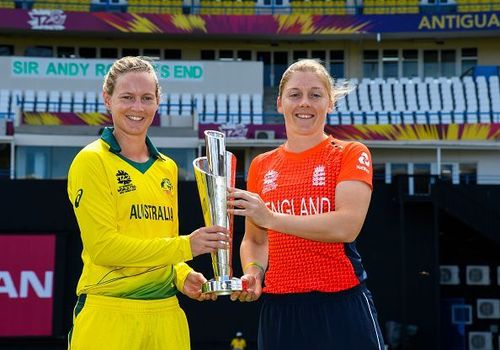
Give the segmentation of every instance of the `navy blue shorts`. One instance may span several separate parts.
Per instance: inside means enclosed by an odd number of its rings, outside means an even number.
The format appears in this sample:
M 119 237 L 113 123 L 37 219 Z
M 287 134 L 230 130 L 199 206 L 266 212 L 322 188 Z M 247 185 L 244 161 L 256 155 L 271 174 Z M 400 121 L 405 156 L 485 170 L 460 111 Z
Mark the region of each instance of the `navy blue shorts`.
M 312 293 L 278 295 L 264 294 L 260 318 L 258 341 L 259 350 L 351 350 L 384 350 L 384 344 L 371 294 L 363 284 L 348 290 L 334 293 L 310 292 Z

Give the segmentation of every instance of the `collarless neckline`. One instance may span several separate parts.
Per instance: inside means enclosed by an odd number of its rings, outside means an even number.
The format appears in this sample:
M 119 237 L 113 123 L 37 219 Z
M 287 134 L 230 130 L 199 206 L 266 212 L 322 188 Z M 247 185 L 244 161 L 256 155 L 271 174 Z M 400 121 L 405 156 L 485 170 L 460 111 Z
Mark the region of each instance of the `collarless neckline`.
M 316 152 L 320 149 L 322 149 L 327 143 L 336 141 L 333 138 L 330 134 L 327 138 L 314 146 L 310 148 L 300 152 L 296 152 L 290 151 L 285 149 L 285 144 L 280 145 L 280 151 L 285 157 L 290 158 L 303 158 L 315 153 Z

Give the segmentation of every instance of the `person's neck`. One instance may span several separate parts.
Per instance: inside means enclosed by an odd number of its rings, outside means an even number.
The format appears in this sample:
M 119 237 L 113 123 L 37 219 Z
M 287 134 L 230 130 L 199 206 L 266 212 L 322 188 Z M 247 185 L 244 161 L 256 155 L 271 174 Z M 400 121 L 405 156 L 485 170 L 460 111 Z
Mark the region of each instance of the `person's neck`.
M 285 149 L 290 152 L 299 153 L 307 150 L 314 147 L 328 138 L 328 135 L 322 132 L 320 134 L 312 136 L 311 135 L 305 136 L 301 136 L 301 135 L 288 138 L 285 144 Z
M 129 159 L 136 162 L 141 163 L 146 162 L 150 157 L 148 149 L 145 140 L 147 135 L 128 135 L 123 133 L 117 132 L 115 129 L 114 134 L 117 141 L 120 146 L 121 150 L 120 154 Z

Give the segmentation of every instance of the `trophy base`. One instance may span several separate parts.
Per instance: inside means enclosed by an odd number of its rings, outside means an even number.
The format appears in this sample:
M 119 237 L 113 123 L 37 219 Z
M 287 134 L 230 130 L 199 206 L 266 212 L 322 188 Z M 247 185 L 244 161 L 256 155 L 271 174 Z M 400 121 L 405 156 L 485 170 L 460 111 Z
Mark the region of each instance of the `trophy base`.
M 232 277 L 234 278 L 227 280 L 218 280 L 212 279 L 208 281 L 202 285 L 202 293 L 214 293 L 218 295 L 229 295 L 233 292 L 237 291 L 241 291 L 244 289 L 241 279 Z

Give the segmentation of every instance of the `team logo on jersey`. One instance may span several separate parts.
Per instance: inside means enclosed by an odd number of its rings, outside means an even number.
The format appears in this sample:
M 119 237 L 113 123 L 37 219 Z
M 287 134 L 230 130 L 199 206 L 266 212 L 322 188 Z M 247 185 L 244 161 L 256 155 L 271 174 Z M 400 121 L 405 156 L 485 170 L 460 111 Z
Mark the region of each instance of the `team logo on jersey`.
M 166 193 L 171 194 L 173 190 L 173 186 L 171 182 L 168 178 L 164 178 L 161 182 L 161 187 Z
M 132 179 L 128 173 L 122 170 L 118 170 L 116 174 L 118 185 L 118 193 L 121 194 L 129 192 L 136 190 L 136 186 L 132 183 Z
M 368 155 L 366 152 L 362 152 L 359 158 L 358 159 L 359 164 L 356 165 L 356 168 L 360 170 L 364 171 L 368 173 L 370 172 L 369 169 L 371 163 Z
M 313 186 L 325 186 L 326 175 L 325 172 L 325 166 L 321 165 L 319 165 L 315 167 L 313 172 L 312 183 Z
M 270 170 L 264 175 L 263 184 L 263 188 L 262 192 L 264 193 L 268 192 L 277 188 L 276 179 L 277 181 L 278 174 L 279 173 L 274 170 Z

